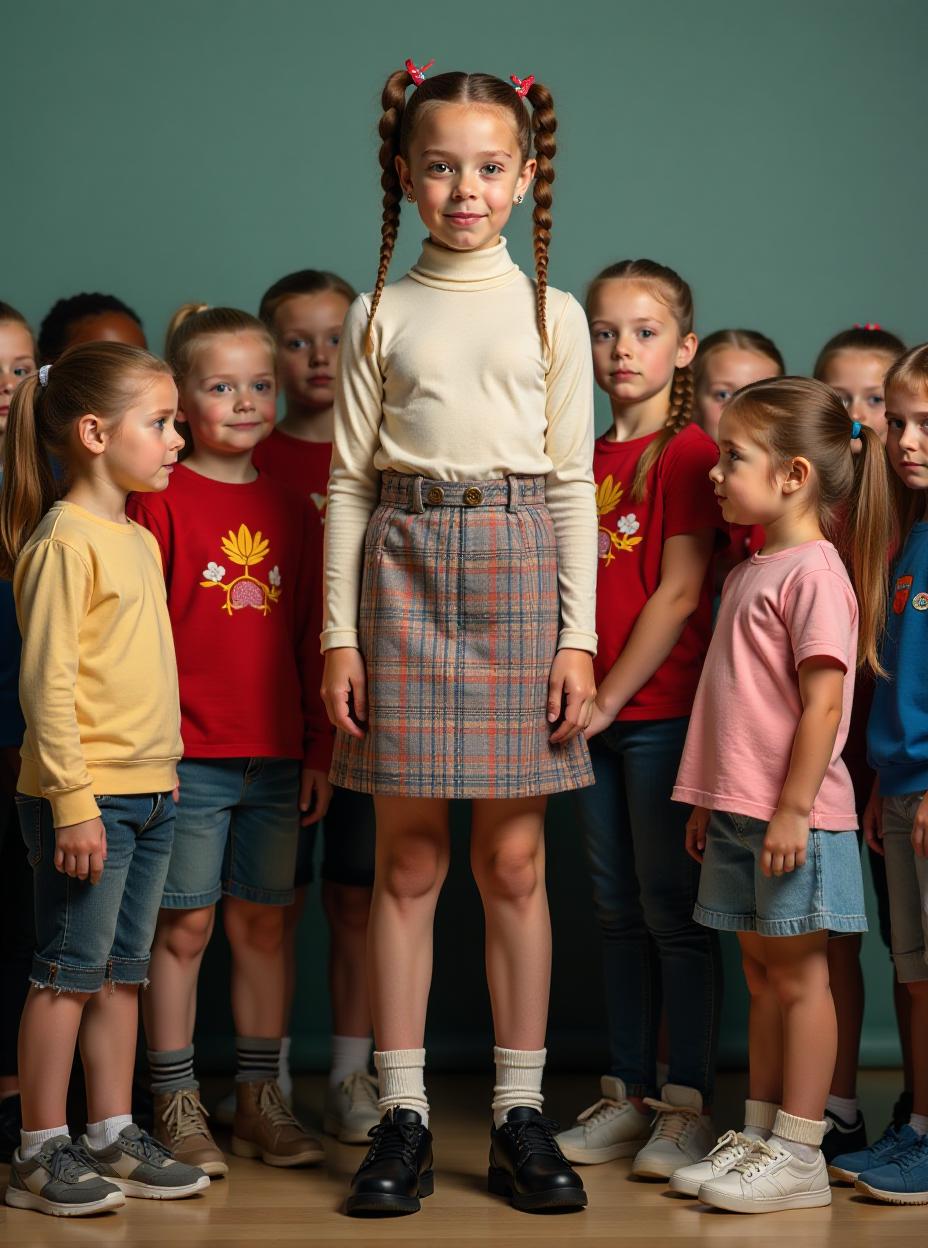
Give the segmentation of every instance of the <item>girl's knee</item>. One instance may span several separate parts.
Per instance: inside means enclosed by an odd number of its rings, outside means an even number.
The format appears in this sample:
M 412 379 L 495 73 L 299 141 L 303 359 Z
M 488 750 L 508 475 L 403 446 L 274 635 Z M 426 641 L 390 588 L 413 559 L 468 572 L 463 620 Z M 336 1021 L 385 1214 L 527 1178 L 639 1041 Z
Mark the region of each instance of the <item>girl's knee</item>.
M 505 846 L 493 850 L 483 858 L 473 863 L 474 874 L 482 897 L 510 902 L 524 902 L 533 898 L 544 884 L 541 856 L 536 847 Z
M 224 910 L 226 932 L 233 950 L 239 949 L 272 955 L 282 950 L 286 925 L 285 907 L 242 902 L 227 898 Z
M 800 960 L 796 962 L 775 963 L 766 967 L 767 978 L 781 1005 L 787 1007 L 829 990 L 829 981 L 827 969 L 827 959 L 823 957 L 819 960 Z
M 413 901 L 435 894 L 440 890 L 446 876 L 448 865 L 446 856 L 441 853 L 436 845 L 418 840 L 407 840 L 389 846 L 377 866 L 377 884 L 391 897 L 404 901 Z
M 371 900 L 371 890 L 365 887 L 341 885 L 325 880 L 322 889 L 323 907 L 331 927 L 359 934 L 367 929 L 369 917 Z
M 215 906 L 185 911 L 162 911 L 154 945 L 164 948 L 175 957 L 182 959 L 192 959 L 200 956 L 206 948 L 212 935 L 215 916 Z
M 749 993 L 753 996 L 759 996 L 770 991 L 771 986 L 768 980 L 766 968 L 762 962 L 749 954 L 742 952 L 742 966 Z

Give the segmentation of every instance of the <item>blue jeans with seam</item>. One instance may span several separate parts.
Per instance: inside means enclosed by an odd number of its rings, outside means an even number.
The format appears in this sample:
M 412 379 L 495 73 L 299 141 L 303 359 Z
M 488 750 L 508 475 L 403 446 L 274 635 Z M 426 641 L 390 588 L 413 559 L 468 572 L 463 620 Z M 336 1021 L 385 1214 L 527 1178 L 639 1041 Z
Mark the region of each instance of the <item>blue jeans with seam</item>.
M 592 879 L 595 911 L 602 935 L 607 1019 L 611 1074 L 624 1080 L 629 1096 L 652 1096 L 658 1092 L 656 1074 L 658 1036 L 662 1009 L 666 1015 L 669 1051 L 669 1082 L 697 1089 L 707 1101 L 713 1089 L 722 991 L 722 969 L 718 935 L 695 922 L 693 915 L 699 885 L 699 866 L 685 852 L 685 826 L 690 808 L 670 800 L 688 727 L 687 717 L 659 720 L 617 722 L 589 743 L 597 784 L 574 795 L 584 832 Z

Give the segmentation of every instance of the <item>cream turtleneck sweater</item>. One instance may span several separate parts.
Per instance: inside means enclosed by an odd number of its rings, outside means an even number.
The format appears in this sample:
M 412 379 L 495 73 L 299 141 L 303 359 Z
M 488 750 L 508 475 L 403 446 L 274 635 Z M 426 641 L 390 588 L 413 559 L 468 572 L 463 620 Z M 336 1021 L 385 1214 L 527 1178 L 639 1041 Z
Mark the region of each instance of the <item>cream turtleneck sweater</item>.
M 342 332 L 337 380 L 333 460 L 329 485 L 325 537 L 326 602 L 322 649 L 356 645 L 364 534 L 378 499 L 380 473 L 386 470 L 448 480 L 500 479 L 510 474 L 547 476 L 546 499 L 557 536 L 561 621 L 558 645 L 596 652 L 595 601 L 597 566 L 597 518 L 593 472 L 593 386 L 590 341 L 585 315 L 573 296 L 549 287 L 546 303 L 550 347 L 544 352 L 536 322 L 535 285 L 511 260 L 503 238 L 494 248 L 460 253 L 425 242 L 420 259 L 408 274 L 385 288 L 373 325 L 374 353 L 365 357 L 364 348 L 371 295 L 362 295 L 351 305 Z

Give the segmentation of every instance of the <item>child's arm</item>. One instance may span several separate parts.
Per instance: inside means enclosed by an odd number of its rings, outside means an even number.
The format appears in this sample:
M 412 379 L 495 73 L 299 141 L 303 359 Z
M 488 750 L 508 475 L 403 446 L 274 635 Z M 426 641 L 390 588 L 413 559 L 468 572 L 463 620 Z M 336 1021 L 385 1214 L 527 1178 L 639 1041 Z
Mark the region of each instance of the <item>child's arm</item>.
M 105 833 L 93 792 L 93 782 L 85 762 L 75 708 L 75 689 L 79 660 L 79 633 L 90 602 L 93 576 L 78 552 L 60 541 L 48 540 L 30 549 L 20 560 L 15 579 L 17 606 L 23 639 L 20 684 L 20 697 L 29 732 L 42 795 L 50 802 L 56 831 L 55 867 L 69 875 L 96 883 L 101 876 L 106 853 Z
M 768 825 L 763 845 L 761 867 L 765 876 L 781 875 L 805 864 L 809 829 L 809 816 L 831 760 L 842 716 L 845 670 L 833 656 L 815 656 L 801 662 L 798 669 L 799 688 L 803 709 L 794 738 L 789 767 L 775 814 Z
M 708 528 L 690 534 L 681 534 L 668 538 L 663 547 L 659 585 L 640 614 L 620 656 L 600 685 L 592 722 L 586 734 L 588 738 L 609 726 L 636 692 L 649 681 L 668 657 L 679 639 L 687 620 L 697 608 L 714 548 L 716 529 Z

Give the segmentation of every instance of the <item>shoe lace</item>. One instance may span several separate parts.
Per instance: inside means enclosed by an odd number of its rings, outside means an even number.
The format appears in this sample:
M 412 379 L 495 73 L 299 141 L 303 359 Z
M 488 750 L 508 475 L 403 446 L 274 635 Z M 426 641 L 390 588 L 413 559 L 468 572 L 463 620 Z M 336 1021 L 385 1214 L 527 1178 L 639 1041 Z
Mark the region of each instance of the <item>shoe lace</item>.
M 162 1118 L 171 1139 L 178 1142 L 185 1138 L 196 1135 L 209 1133 L 206 1121 L 208 1112 L 202 1103 L 197 1092 L 189 1089 L 182 1089 L 173 1095 L 162 1112 Z
M 771 1146 L 767 1141 L 759 1140 L 754 1140 L 750 1149 L 732 1168 L 736 1172 L 743 1174 L 747 1177 L 752 1177 L 758 1174 L 770 1163 L 780 1158 L 783 1154 L 783 1150 Z
M 896 1159 L 896 1163 L 902 1171 L 907 1171 L 917 1165 L 924 1164 L 928 1159 L 928 1136 L 922 1136 L 912 1147 Z
M 900 1141 L 900 1133 L 891 1125 L 886 1128 L 883 1134 L 870 1148 L 871 1155 L 874 1157 L 879 1157 L 897 1147 Z
M 71 1143 L 56 1150 L 42 1163 L 54 1179 L 69 1183 L 77 1183 L 89 1171 L 100 1173 L 99 1169 L 83 1148 L 75 1143 Z
M 718 1165 L 724 1164 L 742 1154 L 742 1150 L 749 1149 L 753 1141 L 741 1133 L 730 1130 L 719 1138 L 716 1144 L 707 1155 L 707 1160 L 711 1159 Z
M 673 1143 L 678 1143 L 686 1132 L 694 1125 L 699 1116 L 699 1111 L 691 1107 L 673 1105 L 654 1098 L 645 1098 L 644 1103 L 655 1111 L 657 1115 L 651 1141 L 666 1140 Z
M 303 1131 L 302 1125 L 286 1104 L 279 1085 L 276 1081 L 270 1081 L 262 1085 L 258 1098 L 258 1109 L 274 1126 L 281 1127 L 291 1126 Z
M 422 1128 L 420 1124 L 408 1122 L 395 1122 L 391 1117 L 387 1117 L 367 1133 L 372 1142 L 361 1168 L 367 1167 L 376 1160 L 391 1158 L 399 1158 L 408 1168 L 414 1168 L 416 1148 Z
M 351 1110 L 378 1108 L 378 1088 L 374 1078 L 364 1071 L 356 1071 L 347 1077 L 341 1084 L 341 1088 L 349 1098 Z
M 565 1160 L 562 1152 L 556 1141 L 555 1137 L 559 1129 L 558 1124 L 543 1116 L 540 1115 L 514 1122 L 506 1121 L 505 1128 L 512 1138 L 517 1151 L 517 1164 L 521 1164 L 530 1155 L 536 1156 L 541 1155 L 552 1156 L 560 1160 Z
M 628 1102 L 621 1102 L 611 1098 L 603 1097 L 579 1114 L 577 1118 L 577 1123 L 587 1123 L 591 1127 L 599 1126 L 615 1117 L 616 1113 L 621 1111 L 627 1106 Z
M 138 1135 L 127 1141 L 124 1136 L 122 1142 L 124 1148 L 140 1159 L 151 1162 L 159 1166 L 174 1159 L 170 1149 L 165 1146 L 141 1128 Z

